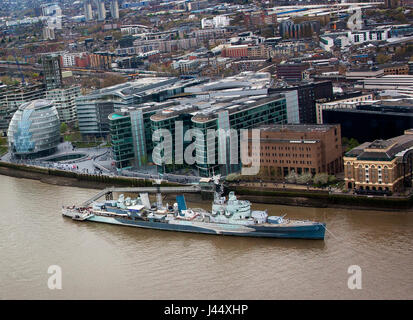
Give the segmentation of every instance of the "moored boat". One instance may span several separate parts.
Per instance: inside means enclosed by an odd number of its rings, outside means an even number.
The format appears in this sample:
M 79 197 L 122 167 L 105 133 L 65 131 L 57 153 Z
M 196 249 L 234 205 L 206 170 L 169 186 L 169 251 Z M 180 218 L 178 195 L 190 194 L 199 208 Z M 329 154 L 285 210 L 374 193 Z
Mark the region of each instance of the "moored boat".
M 324 239 L 325 231 L 325 223 L 306 220 L 296 220 L 286 219 L 285 215 L 279 216 L 268 216 L 267 211 L 252 210 L 250 201 L 237 199 L 234 192 L 230 192 L 227 199 L 223 194 L 223 187 L 216 178 L 214 198 L 211 211 L 207 211 L 199 208 L 187 208 L 184 196 L 179 194 L 176 198 L 176 203 L 172 206 L 163 206 L 159 193 L 156 204 L 150 204 L 148 194 L 141 194 L 137 199 L 126 198 L 121 194 L 117 200 L 111 200 L 100 203 L 96 202 L 87 207 L 66 207 L 62 208 L 62 214 L 75 220 L 97 222 L 152 229 L 197 233 L 223 235 L 254 237 L 280 238 L 315 239 Z

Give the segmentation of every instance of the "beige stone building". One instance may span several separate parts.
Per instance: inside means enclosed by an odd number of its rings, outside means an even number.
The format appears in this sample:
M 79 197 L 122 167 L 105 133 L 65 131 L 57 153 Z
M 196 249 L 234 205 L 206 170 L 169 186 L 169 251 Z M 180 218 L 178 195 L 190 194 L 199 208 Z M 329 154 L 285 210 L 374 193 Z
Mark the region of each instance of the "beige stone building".
M 387 191 L 396 192 L 402 191 L 406 187 L 411 186 L 413 153 L 413 129 L 405 130 L 405 134 L 397 137 L 386 140 L 376 140 L 372 142 L 366 142 L 346 153 L 343 157 L 346 189 Z

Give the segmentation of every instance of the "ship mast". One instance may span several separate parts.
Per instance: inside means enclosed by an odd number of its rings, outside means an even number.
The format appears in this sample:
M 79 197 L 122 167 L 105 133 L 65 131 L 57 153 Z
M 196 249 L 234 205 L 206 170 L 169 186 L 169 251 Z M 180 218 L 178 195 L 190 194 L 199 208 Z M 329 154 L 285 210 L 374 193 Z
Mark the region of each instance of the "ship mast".
M 162 195 L 160 189 L 161 184 L 162 180 L 160 179 L 156 179 L 154 183 L 155 184 L 157 189 L 156 198 L 156 204 L 158 209 L 161 209 L 162 207 Z
M 221 182 L 220 184 L 220 180 L 221 176 L 219 175 L 214 175 L 212 178 L 215 185 L 214 197 L 214 201 L 217 202 L 221 197 L 223 193 L 223 186 Z

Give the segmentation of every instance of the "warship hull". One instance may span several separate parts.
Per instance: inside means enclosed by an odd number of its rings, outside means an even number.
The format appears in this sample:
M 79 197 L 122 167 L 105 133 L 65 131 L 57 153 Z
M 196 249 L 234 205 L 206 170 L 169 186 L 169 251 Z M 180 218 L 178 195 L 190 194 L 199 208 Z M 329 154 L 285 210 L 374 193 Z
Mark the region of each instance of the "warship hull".
M 98 222 L 118 225 L 150 229 L 205 234 L 231 236 L 255 237 L 262 238 L 279 238 L 302 239 L 306 239 L 323 240 L 325 233 L 325 224 L 316 222 L 308 224 L 274 225 L 267 226 L 259 225 L 247 225 L 249 226 L 223 223 L 214 223 L 190 221 L 177 221 L 165 222 L 151 221 L 136 219 L 131 219 L 119 217 L 112 217 L 97 215 L 91 215 L 82 221 Z M 62 214 L 72 218 L 74 216 L 67 214 Z

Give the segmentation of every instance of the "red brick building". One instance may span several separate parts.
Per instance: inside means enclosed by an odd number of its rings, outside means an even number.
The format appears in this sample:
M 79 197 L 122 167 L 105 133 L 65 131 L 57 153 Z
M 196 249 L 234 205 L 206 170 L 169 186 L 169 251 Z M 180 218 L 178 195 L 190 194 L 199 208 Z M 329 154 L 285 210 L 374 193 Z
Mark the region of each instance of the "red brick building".
M 224 57 L 237 58 L 248 57 L 248 45 L 232 45 L 234 46 L 229 46 L 224 48 L 222 51 L 221 56 Z
M 249 141 L 248 152 L 250 157 L 259 156 L 262 172 L 282 178 L 283 178 L 293 171 L 298 174 L 307 173 L 315 174 L 320 173 L 336 174 L 343 171 L 342 149 L 340 125 L 320 125 L 298 124 L 291 124 L 289 125 L 265 125 L 260 127 L 260 145 L 259 150 L 253 148 L 252 141 Z
M 273 24 L 277 24 L 277 15 L 274 13 L 269 14 L 268 12 L 264 11 L 255 11 L 257 12 L 252 12 L 244 13 L 244 21 L 247 26 L 259 26 Z

